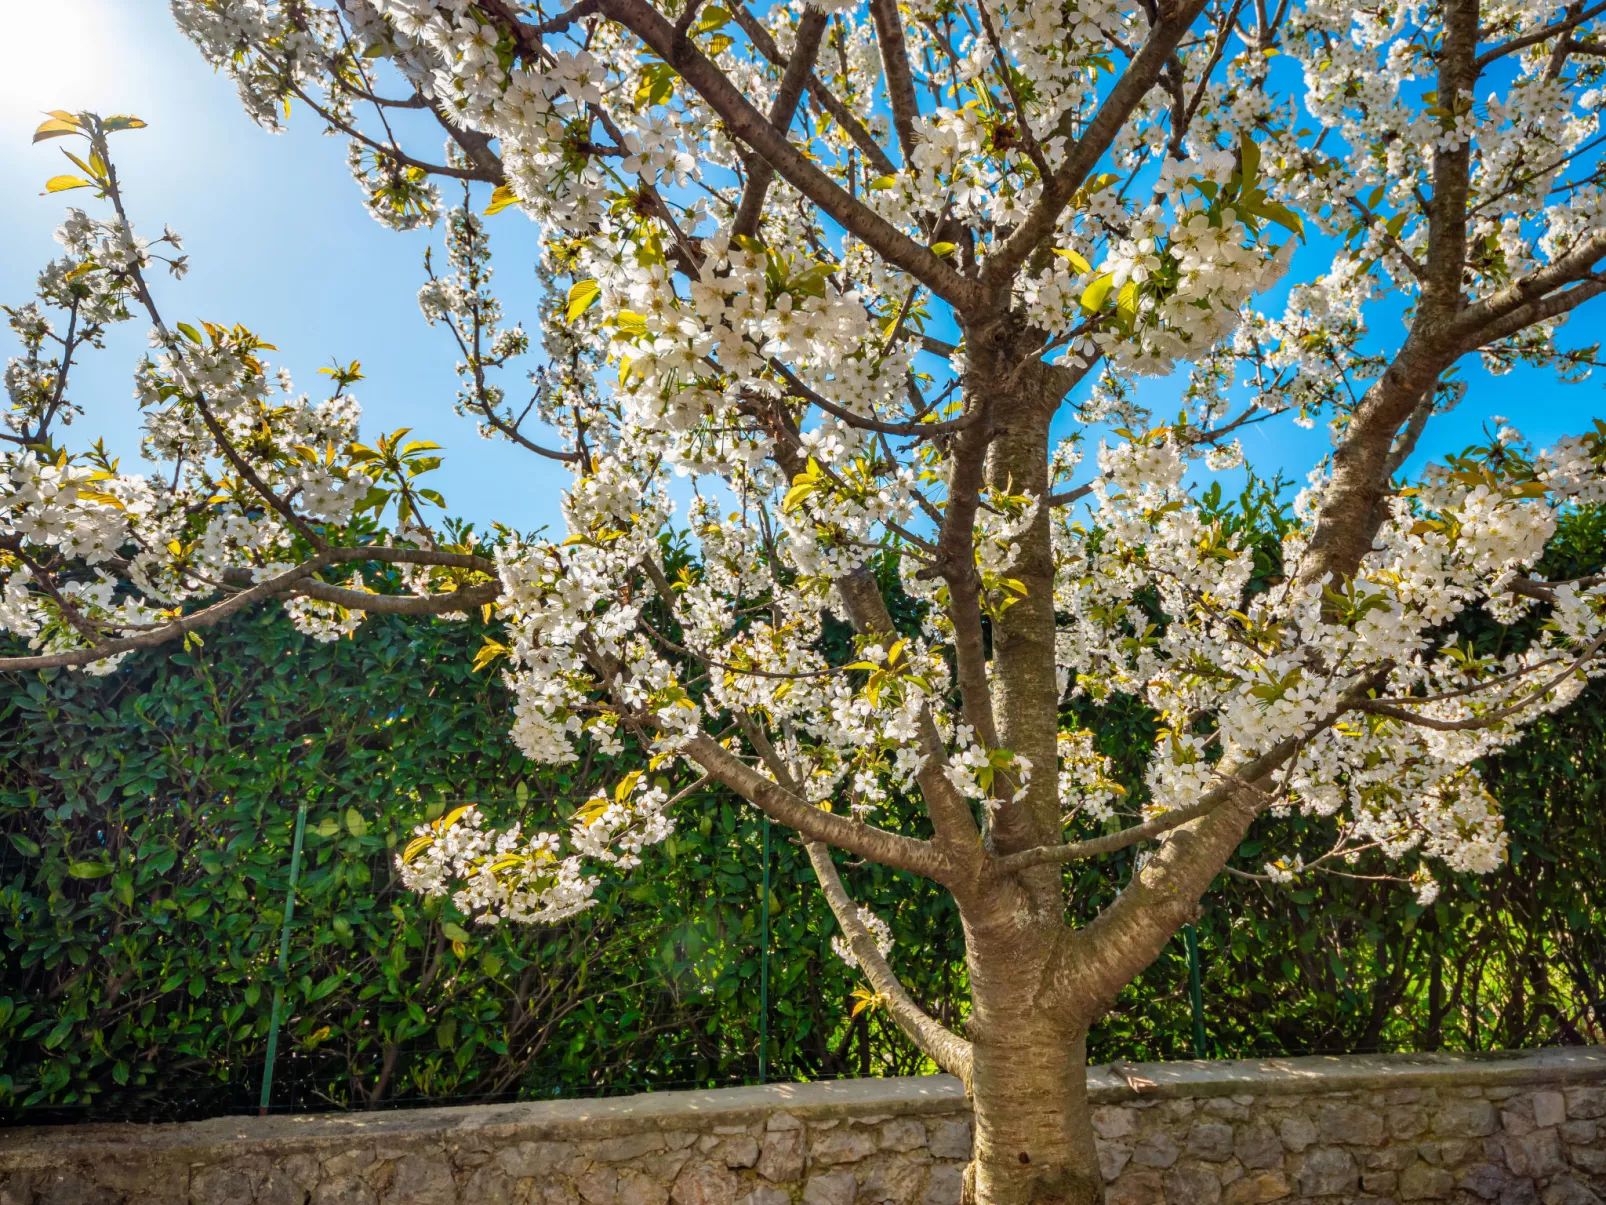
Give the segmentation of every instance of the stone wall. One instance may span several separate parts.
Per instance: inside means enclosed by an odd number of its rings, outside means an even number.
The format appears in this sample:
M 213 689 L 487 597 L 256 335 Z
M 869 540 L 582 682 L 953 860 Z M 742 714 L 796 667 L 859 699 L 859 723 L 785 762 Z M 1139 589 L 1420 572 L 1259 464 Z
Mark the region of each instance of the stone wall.
M 625 1098 L 310 1117 L 226 1118 L 184 1125 L 37 1128 L 0 1131 L 0 1205 L 834 1205 L 958 1205 L 971 1136 L 969 1112 L 958 1084 L 947 1076 L 652 1094 Z M 1606 1198 L 1606 1049 L 1588 1048 L 1476 1057 L 1387 1056 L 1111 1066 L 1089 1071 L 1100 1155 L 1110 1205 L 1250 1205 L 1262 1202 L 1370 1203 L 1428 1201 L 1508 1205 L 1600 1205 Z

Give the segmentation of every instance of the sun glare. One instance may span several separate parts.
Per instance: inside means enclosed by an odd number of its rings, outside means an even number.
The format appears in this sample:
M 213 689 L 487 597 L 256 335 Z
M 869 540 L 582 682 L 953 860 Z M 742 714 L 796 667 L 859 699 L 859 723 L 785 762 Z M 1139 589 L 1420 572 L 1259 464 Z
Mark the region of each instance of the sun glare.
M 0 0 L 0 115 L 7 124 L 22 124 L 47 109 L 90 109 L 101 102 L 117 71 L 109 53 L 108 6 L 93 0 Z M 150 4 L 156 13 L 166 7 Z

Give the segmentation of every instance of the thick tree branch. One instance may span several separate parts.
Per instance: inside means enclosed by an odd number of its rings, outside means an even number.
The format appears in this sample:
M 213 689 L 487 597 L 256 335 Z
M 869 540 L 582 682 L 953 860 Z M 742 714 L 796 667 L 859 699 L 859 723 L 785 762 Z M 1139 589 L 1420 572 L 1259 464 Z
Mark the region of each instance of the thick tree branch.
M 1042 194 L 1032 210 L 1011 235 L 986 258 L 980 278 L 990 291 L 1003 288 L 1043 240 L 1051 235 L 1066 205 L 1101 159 L 1145 95 L 1155 85 L 1169 58 L 1209 0 L 1180 0 L 1171 16 L 1161 18 L 1119 79 L 1110 90 L 1079 140 L 1072 143 L 1063 163 L 1051 178 L 1043 182 Z
M 828 849 L 819 841 L 807 841 L 806 848 L 823 893 L 857 960 L 875 992 L 881 996 L 889 1013 L 900 1028 L 919 1049 L 946 1071 L 960 1079 L 969 1087 L 972 1058 L 970 1043 L 948 1030 L 917 1005 L 892 970 L 858 916 L 858 908 L 848 895 Z
M 304 580 L 294 584 L 292 593 L 343 606 L 349 610 L 373 614 L 396 614 L 422 616 L 455 612 L 471 612 L 496 601 L 501 591 L 500 581 L 465 588 L 449 593 L 421 595 L 398 595 L 380 594 L 330 585 L 316 580 Z
M 1145 822 L 1102 836 L 1056 846 L 1041 846 L 993 859 L 993 868 L 1002 873 L 1013 873 L 1039 865 L 1085 860 L 1111 853 L 1160 836 L 1213 810 L 1224 797 L 1212 793 L 1185 807 L 1163 813 Z
M 781 81 L 769 115 L 770 124 L 783 132 L 790 127 L 807 81 L 811 74 L 829 18 L 817 8 L 807 8 L 799 22 L 796 46 L 784 69 Z M 774 168 L 766 159 L 758 158 L 750 161 L 749 179 L 740 201 L 732 228 L 733 237 L 751 236 L 758 233 L 767 194 L 774 175 Z
M 947 876 L 947 868 L 939 851 L 929 842 L 893 833 L 811 805 L 759 773 L 706 734 L 699 734 L 681 746 L 685 755 L 698 763 L 709 776 L 740 795 L 769 816 L 812 840 L 821 841 L 895 869 L 909 871 L 940 882 Z
M 1514 333 L 1517 328 L 1502 319 L 1514 319 L 1524 313 L 1532 313 L 1558 291 L 1595 283 L 1589 279 L 1596 266 L 1606 255 L 1606 231 L 1597 231 L 1579 240 L 1574 246 L 1550 262 L 1475 303 L 1468 305 L 1456 315 L 1451 330 L 1463 346 L 1474 347 L 1492 341 L 1488 332 L 1492 328 Z M 1564 312 L 1595 293 L 1588 293 L 1555 312 Z
M 103 642 L 94 646 L 57 653 L 14 657 L 0 657 L 0 671 L 17 671 L 86 665 L 122 653 L 161 645 L 215 625 L 239 611 L 257 602 L 286 592 L 309 573 L 328 565 L 332 560 L 326 552 L 314 556 L 297 566 L 205 608 L 134 636 Z
M 876 28 L 877 44 L 881 55 L 889 103 L 902 157 L 906 166 L 910 163 L 915 141 L 914 124 L 919 115 L 918 104 L 903 26 L 896 0 L 869 0 L 871 15 Z

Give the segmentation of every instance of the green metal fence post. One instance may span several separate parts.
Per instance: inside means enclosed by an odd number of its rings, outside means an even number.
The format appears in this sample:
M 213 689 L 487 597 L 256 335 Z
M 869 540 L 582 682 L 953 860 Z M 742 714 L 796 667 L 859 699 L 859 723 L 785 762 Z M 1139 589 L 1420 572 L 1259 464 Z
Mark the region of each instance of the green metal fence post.
M 298 807 L 294 832 L 291 862 L 278 962 L 280 981 L 275 987 L 259 1104 L 259 1115 L 266 1115 L 269 1108 L 283 1002 L 283 977 L 287 970 L 291 927 L 294 913 L 296 885 L 298 880 L 308 802 L 304 798 Z
M 770 941 L 770 897 L 771 889 L 770 866 L 770 819 L 766 815 L 762 821 L 762 901 L 761 905 L 762 927 L 761 972 L 760 989 L 760 1042 L 758 1064 L 758 1073 L 760 1084 L 766 1083 L 768 1070 L 769 1010 L 768 1004 Z
M 1200 958 L 1195 927 L 1187 924 L 1184 928 L 1184 934 L 1189 966 L 1193 1029 L 1193 1040 L 1195 1059 L 1207 1059 L 1203 1014 Z

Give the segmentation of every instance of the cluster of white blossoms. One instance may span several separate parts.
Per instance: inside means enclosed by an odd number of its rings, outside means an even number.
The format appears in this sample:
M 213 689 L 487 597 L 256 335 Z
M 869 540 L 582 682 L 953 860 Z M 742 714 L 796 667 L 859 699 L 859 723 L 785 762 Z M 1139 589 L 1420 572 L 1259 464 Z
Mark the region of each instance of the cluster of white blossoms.
M 1508 426 L 1487 447 L 1428 470 L 1421 488 L 1402 492 L 1353 582 L 1298 585 L 1298 569 L 1310 530 L 1296 523 L 1280 543 L 1288 580 L 1246 598 L 1253 553 L 1242 533 L 1207 525 L 1181 481 L 1182 459 L 1153 440 L 1101 450 L 1101 465 L 1119 492 L 1098 488 L 1098 547 L 1062 523 L 1056 604 L 1074 619 L 1059 649 L 1077 692 L 1138 694 L 1160 714 L 1164 727 L 1148 776 L 1152 813 L 1185 806 L 1224 782 L 1222 772 L 1286 741 L 1299 741 L 1298 753 L 1275 780 L 1254 784 L 1277 807 L 1345 817 L 1343 850 L 1377 848 L 1394 858 L 1416 849 L 1453 870 L 1488 871 L 1506 849 L 1498 808 L 1482 787 L 1472 763 L 1508 745 L 1532 716 L 1564 706 L 1606 667 L 1606 600 L 1593 583 L 1554 586 L 1553 617 L 1524 648 L 1485 657 L 1443 636 L 1445 625 L 1483 600 L 1499 600 L 1541 557 L 1560 510 L 1598 492 L 1606 446 L 1598 434 L 1535 457 Z M 1300 503 L 1306 511 L 1318 505 L 1326 481 L 1318 479 Z M 1140 597 L 1153 589 L 1157 608 Z
M 455 907 L 481 924 L 494 925 L 504 920 L 527 923 L 554 922 L 574 915 L 593 905 L 597 877 L 584 874 L 583 860 L 579 855 L 560 856 L 558 836 L 542 831 L 526 839 L 518 826 L 500 831 L 488 830 L 478 807 L 456 808 L 436 823 L 417 826 L 414 840 L 398 863 L 405 887 L 426 896 L 450 896 Z
M 558 834 L 544 831 L 525 837 L 519 825 L 499 831 L 487 828 L 483 814 L 474 806 L 460 807 L 432 823 L 416 826 L 413 840 L 397 860 L 405 886 L 426 896 L 449 896 L 457 908 L 479 924 L 494 925 L 504 920 L 529 923 L 561 920 L 593 906 L 598 877 L 586 872 L 589 865 L 606 864 L 626 870 L 640 864 L 640 850 L 667 839 L 674 831 L 674 821 L 666 810 L 668 795 L 660 784 L 642 785 L 642 774 L 632 771 L 607 795 L 595 796 L 577 809 L 570 823 L 567 846 Z
M 889 924 L 867 907 L 859 906 L 857 910 L 857 918 L 883 959 L 889 954 L 894 944 L 893 936 Z M 854 953 L 848 940 L 839 933 L 831 938 L 831 948 L 838 958 L 851 967 L 860 968 L 860 961 Z

